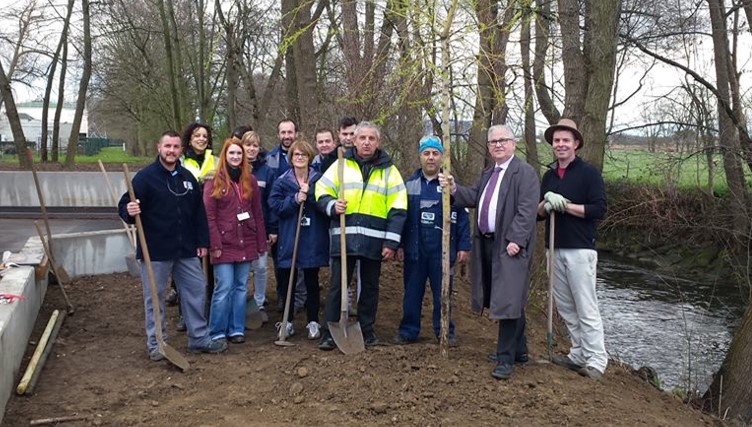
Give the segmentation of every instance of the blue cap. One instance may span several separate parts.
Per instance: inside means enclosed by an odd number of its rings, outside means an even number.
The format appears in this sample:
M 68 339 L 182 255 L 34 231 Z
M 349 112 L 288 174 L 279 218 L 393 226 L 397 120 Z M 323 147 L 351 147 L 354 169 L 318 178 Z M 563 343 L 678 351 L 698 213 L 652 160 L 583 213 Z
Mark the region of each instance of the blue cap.
M 443 147 L 438 137 L 434 136 L 424 136 L 419 142 L 419 148 L 418 152 L 420 153 L 429 148 L 433 148 L 437 150 L 443 154 Z

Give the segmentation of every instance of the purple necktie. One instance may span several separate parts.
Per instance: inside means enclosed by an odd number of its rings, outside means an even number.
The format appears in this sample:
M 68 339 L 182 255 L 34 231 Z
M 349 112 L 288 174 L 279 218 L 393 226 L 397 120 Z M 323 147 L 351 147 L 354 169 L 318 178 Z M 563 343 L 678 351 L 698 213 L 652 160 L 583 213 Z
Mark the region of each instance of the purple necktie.
M 479 219 L 479 230 L 484 234 L 491 233 L 488 228 L 489 220 L 489 206 L 502 168 L 497 166 L 494 170 L 487 184 L 484 194 L 484 199 L 480 210 Z

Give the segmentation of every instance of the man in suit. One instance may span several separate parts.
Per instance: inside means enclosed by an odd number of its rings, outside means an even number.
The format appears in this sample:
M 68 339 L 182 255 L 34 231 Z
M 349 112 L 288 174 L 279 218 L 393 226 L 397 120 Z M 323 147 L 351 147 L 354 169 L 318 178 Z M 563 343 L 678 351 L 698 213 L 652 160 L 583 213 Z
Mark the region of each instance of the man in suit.
M 524 363 L 528 360 L 525 330 L 525 311 L 529 282 L 529 268 L 535 242 L 535 227 L 540 184 L 538 176 L 532 166 L 515 157 L 516 137 L 507 125 L 494 125 L 487 130 L 487 149 L 494 163 L 494 167 L 485 169 L 475 183 L 469 186 L 456 185 L 452 176 L 440 174 L 440 184 L 445 188 L 450 188 L 456 206 L 477 208 L 476 229 L 473 235 L 473 249 L 471 253 L 471 309 L 477 313 L 489 308 L 489 318 L 499 321 L 496 355 L 497 364 L 491 375 L 497 379 L 510 379 L 515 363 Z

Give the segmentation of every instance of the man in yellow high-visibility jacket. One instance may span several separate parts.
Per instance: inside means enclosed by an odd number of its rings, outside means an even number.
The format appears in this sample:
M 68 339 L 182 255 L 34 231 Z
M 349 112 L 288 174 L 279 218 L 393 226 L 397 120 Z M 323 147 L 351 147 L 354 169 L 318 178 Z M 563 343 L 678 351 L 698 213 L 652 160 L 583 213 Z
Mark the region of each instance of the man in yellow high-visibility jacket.
M 345 214 L 346 226 L 347 283 L 350 282 L 356 260 L 360 261 L 361 283 L 361 292 L 358 304 L 358 318 L 366 346 L 379 344 L 374 329 L 377 309 L 380 271 L 382 262 L 393 258 L 399 244 L 402 231 L 406 218 L 407 194 L 403 179 L 388 155 L 380 149 L 380 129 L 370 122 L 362 122 L 355 127 L 354 146 L 344 152 L 344 183 L 339 183 L 338 172 L 339 162 L 333 163 L 315 185 L 315 194 L 319 207 L 332 219 L 330 229 L 331 279 L 324 312 L 325 321 L 338 322 L 340 314 L 341 278 L 339 273 L 341 267 L 339 215 Z M 323 350 L 331 350 L 336 347 L 330 333 L 327 328 L 323 333 L 319 348 Z M 344 191 L 344 201 L 338 200 L 339 191 Z

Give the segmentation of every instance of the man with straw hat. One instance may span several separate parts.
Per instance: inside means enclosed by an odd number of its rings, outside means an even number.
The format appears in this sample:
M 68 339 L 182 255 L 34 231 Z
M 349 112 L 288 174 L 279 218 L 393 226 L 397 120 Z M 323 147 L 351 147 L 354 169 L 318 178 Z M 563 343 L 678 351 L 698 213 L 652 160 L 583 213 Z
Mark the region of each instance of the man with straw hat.
M 595 246 L 596 222 L 604 217 L 606 209 L 606 199 L 603 180 L 599 171 L 576 155 L 576 151 L 582 147 L 584 142 L 575 122 L 570 119 L 561 119 L 558 123 L 549 127 L 544 134 L 546 141 L 552 145 L 554 161 L 542 178 L 541 197 L 538 207 L 538 216 L 540 220 L 546 219 L 546 242 L 549 242 L 550 212 L 555 211 L 554 247 L 547 250 L 555 250 L 553 294 L 559 314 L 565 321 L 571 340 L 571 347 L 567 356 L 558 355 L 551 358 L 554 363 L 577 372 L 581 375 L 596 380 L 602 377 L 607 365 L 608 357 L 605 349 L 603 327 L 596 295 L 596 278 L 597 252 Z

